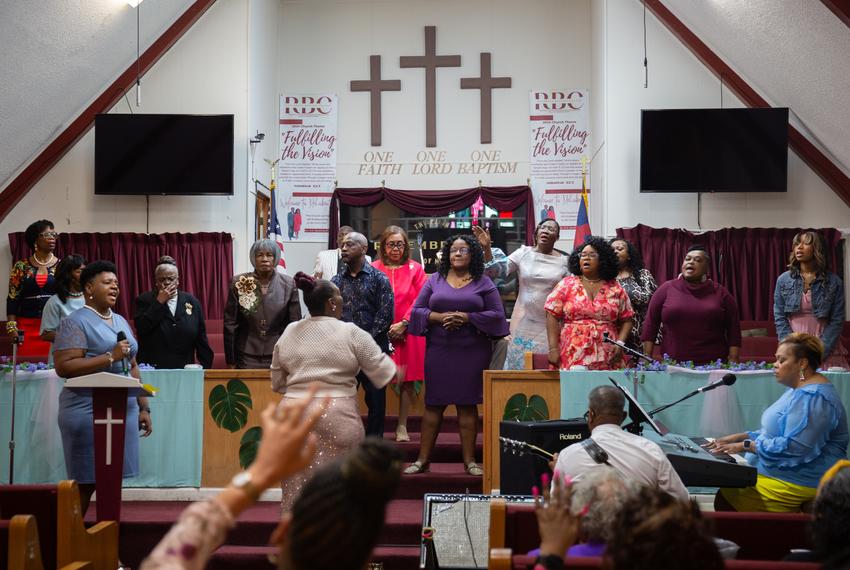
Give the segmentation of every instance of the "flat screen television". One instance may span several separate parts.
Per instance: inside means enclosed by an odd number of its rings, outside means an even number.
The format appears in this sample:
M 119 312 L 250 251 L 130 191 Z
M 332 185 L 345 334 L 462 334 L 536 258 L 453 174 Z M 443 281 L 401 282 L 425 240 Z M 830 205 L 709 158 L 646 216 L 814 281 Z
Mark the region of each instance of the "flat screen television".
M 120 114 L 99 114 L 95 120 L 95 194 L 104 195 L 232 195 L 234 190 L 234 115 Z
M 641 125 L 640 192 L 787 192 L 788 108 L 761 108 L 751 109 L 737 108 L 733 109 L 688 109 L 642 110 Z

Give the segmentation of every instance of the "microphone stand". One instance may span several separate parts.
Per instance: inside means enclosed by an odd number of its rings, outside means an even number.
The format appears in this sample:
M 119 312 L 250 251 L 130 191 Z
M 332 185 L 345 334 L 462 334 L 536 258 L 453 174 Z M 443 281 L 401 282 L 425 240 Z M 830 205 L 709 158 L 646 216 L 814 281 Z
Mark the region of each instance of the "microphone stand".
M 606 331 L 603 335 L 603 341 L 619 347 L 626 353 L 640 360 L 644 360 L 651 364 L 655 361 L 651 357 L 637 350 L 630 347 L 621 341 L 612 339 Z M 634 368 L 632 373 L 633 391 L 633 395 L 637 400 L 638 394 L 639 379 L 638 376 L 638 369 Z
M 12 367 L 11 390 L 11 419 L 10 440 L 8 445 L 9 449 L 9 483 L 11 486 L 14 482 L 14 462 L 15 440 L 15 423 L 16 401 L 16 383 L 17 361 L 18 346 L 23 342 L 24 335 L 23 331 L 18 331 L 18 336 L 12 340 Z

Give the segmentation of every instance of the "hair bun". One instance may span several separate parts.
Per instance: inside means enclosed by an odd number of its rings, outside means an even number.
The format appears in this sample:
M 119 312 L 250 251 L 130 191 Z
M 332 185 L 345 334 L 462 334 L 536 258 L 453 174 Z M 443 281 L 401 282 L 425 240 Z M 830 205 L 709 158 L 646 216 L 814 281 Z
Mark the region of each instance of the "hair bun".
M 368 437 L 347 456 L 342 466 L 342 473 L 345 478 L 354 489 L 363 490 L 357 495 L 372 501 L 378 496 L 390 501 L 395 494 L 401 475 L 401 469 L 403 456 L 398 448 L 394 445 L 375 437 Z
M 308 293 L 312 292 L 316 285 L 317 280 L 313 277 L 303 272 L 299 272 L 294 275 L 294 280 L 298 289 L 302 290 L 303 292 Z
M 158 260 L 157 265 L 163 265 L 163 264 L 176 266 L 176 260 L 172 257 L 168 255 L 162 255 Z

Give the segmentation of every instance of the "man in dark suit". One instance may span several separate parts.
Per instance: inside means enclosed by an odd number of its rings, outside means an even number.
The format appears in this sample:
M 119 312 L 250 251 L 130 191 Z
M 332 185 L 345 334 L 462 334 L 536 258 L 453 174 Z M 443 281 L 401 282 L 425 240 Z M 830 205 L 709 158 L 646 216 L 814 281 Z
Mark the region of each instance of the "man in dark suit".
M 195 297 L 183 291 L 178 291 L 179 279 L 178 269 L 172 257 L 162 256 L 155 270 L 155 289 L 142 294 L 137 298 L 134 320 L 139 346 L 137 362 L 149 364 L 161 369 L 176 369 L 195 362 L 196 355 L 199 363 L 205 368 L 211 368 L 214 354 L 208 343 L 203 312 L 199 302 Z

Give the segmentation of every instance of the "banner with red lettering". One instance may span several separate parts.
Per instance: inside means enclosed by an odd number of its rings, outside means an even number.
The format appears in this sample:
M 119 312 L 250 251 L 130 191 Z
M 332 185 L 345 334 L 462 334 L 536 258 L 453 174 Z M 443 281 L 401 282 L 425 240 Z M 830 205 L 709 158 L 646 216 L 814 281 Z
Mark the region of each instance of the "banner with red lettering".
M 276 207 L 283 235 L 288 241 L 311 242 L 327 242 L 329 206 L 336 178 L 338 96 L 333 94 L 304 95 L 284 94 L 280 96 L 278 186 Z
M 561 239 L 573 243 L 582 191 L 582 159 L 590 160 L 590 122 L 588 90 L 575 89 L 571 90 L 530 91 L 530 179 L 535 201 L 535 220 L 555 219 L 561 227 Z

